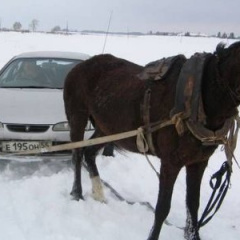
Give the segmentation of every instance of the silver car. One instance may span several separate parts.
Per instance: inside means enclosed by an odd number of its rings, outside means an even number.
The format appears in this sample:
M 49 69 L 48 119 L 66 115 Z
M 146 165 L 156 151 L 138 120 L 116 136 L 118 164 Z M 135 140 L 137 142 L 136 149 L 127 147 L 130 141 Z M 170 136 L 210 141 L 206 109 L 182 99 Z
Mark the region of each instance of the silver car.
M 0 152 L 6 153 L 37 149 L 48 146 L 69 142 L 69 128 L 65 114 L 63 98 L 63 88 L 65 77 L 71 69 L 79 63 L 89 58 L 89 56 L 81 53 L 65 52 L 45 52 L 34 52 L 24 53 L 14 57 L 4 66 L 0 72 Z M 94 130 L 90 123 L 89 123 L 86 129 L 85 138 L 88 138 Z

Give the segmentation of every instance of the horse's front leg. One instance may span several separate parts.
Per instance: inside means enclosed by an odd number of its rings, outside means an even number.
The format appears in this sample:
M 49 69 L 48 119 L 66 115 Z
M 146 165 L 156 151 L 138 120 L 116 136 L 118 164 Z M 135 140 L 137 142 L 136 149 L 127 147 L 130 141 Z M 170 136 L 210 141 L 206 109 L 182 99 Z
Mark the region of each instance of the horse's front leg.
M 83 149 L 74 149 L 72 153 L 72 160 L 74 168 L 74 180 L 72 189 L 71 194 L 74 200 L 78 200 L 83 199 L 82 191 L 81 174 L 81 170 L 83 155 Z
M 180 166 L 173 165 L 169 164 L 168 160 L 164 159 L 166 164 L 162 161 L 160 173 L 159 186 L 159 191 L 157 203 L 155 211 L 155 217 L 154 224 L 150 233 L 148 240 L 158 240 L 162 225 L 168 214 L 170 210 L 172 194 L 175 181 L 181 168 Z
M 200 240 L 197 223 L 198 223 L 198 213 L 200 194 L 200 188 L 203 175 L 205 169 L 207 165 L 207 161 L 202 162 L 194 164 L 186 167 L 186 171 L 187 175 L 186 177 L 187 191 L 186 201 L 187 209 L 187 217 L 185 230 L 184 235 L 185 239 L 190 240 Z

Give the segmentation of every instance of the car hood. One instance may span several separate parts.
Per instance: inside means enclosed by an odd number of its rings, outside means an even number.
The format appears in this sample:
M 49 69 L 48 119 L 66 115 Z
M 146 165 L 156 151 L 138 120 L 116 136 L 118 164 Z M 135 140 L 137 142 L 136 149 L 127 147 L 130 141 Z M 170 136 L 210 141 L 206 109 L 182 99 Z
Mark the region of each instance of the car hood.
M 5 123 L 11 123 L 44 124 L 54 124 L 59 122 L 66 121 L 63 98 L 63 91 L 58 89 L 20 89 L 2 88 L 0 91 L 0 122 Z

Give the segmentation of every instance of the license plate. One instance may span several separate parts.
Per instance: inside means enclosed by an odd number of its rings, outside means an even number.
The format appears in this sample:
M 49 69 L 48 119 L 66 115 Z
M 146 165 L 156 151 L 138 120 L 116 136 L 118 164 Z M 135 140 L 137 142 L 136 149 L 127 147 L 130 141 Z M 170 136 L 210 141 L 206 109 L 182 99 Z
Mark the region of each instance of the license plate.
M 2 143 L 2 152 L 20 152 L 30 150 L 35 150 L 43 148 L 52 146 L 52 142 L 50 141 L 28 141 L 30 142 L 24 141 L 5 141 L 3 142 Z

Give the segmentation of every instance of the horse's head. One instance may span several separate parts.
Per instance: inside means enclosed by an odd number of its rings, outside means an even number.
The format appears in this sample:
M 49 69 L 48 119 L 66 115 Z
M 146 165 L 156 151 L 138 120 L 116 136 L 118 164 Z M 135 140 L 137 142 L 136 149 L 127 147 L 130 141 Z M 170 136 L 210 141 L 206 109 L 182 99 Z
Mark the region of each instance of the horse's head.
M 225 88 L 227 92 L 231 97 L 234 102 L 234 104 L 239 105 L 240 103 L 240 41 L 234 43 L 227 48 L 225 48 L 225 45 L 221 43 L 217 46 L 215 54 L 216 58 L 217 56 L 218 68 L 218 72 L 219 74 L 218 79 L 221 85 Z

